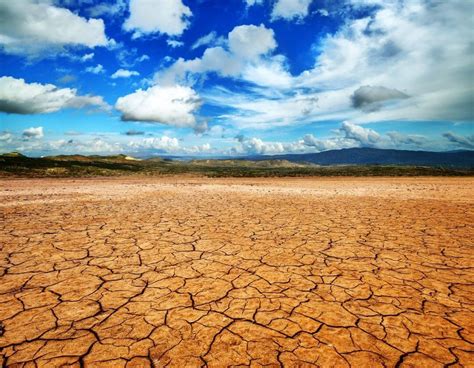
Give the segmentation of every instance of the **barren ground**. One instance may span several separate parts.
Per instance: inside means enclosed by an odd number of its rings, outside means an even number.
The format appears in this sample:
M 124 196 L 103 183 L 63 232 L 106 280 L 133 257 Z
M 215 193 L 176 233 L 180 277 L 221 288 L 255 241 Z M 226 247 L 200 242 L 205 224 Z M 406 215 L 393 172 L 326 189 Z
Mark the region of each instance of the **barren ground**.
M 10 367 L 149 367 L 225 367 L 229 366 L 278 367 L 416 367 L 474 367 L 474 178 L 352 179 L 207 179 L 177 178 L 134 179 L 130 178 L 77 180 L 0 180 L 0 364 Z

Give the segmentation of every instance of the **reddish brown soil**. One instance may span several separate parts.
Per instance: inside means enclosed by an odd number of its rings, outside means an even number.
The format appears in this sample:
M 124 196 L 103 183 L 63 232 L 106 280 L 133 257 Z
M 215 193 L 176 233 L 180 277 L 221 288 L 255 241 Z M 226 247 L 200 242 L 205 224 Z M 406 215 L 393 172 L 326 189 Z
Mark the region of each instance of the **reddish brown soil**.
M 203 367 L 239 366 L 266 367 L 474 367 L 474 179 L 447 178 L 363 179 L 130 179 L 97 180 L 0 180 L 0 365 L 11 367 Z

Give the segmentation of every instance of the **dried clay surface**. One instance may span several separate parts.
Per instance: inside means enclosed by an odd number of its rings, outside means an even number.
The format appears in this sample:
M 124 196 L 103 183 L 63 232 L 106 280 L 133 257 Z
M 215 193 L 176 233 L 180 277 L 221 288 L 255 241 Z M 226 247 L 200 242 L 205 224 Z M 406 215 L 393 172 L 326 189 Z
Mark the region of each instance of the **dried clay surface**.
M 2 180 L 0 188 L 0 364 L 7 367 L 245 367 L 474 367 L 474 178 L 206 179 L 181 177 L 160 179 Z

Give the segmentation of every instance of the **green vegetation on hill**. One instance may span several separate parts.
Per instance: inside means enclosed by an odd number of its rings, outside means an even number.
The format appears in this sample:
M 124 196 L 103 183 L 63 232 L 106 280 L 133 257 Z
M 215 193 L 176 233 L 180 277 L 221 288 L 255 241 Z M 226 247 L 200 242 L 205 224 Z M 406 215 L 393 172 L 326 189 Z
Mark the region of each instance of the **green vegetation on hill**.
M 213 177 L 273 177 L 334 176 L 474 176 L 474 169 L 462 169 L 435 167 L 384 165 L 356 165 L 322 166 L 278 160 L 251 161 L 247 160 L 208 160 L 176 161 L 156 158 L 147 160 L 138 160 L 126 155 L 100 156 L 65 155 L 40 158 L 29 158 L 18 153 L 0 154 L 0 176 L 5 177 L 83 177 L 118 176 L 191 175 Z

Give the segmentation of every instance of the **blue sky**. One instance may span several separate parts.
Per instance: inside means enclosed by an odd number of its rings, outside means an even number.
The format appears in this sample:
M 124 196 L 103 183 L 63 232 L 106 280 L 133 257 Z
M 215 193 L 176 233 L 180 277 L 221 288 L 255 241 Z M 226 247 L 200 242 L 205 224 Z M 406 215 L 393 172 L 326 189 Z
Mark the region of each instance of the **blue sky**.
M 422 0 L 231 0 L 227 1 L 195 0 L 19 0 L 0 2 L 0 153 L 17 150 L 30 155 L 43 155 L 65 153 L 99 154 L 122 153 L 137 155 L 198 155 L 209 156 L 314 152 L 351 147 L 368 147 L 431 150 L 474 149 L 474 79 L 472 22 L 465 14 L 473 14 L 473 2 L 462 0 L 446 2 Z

